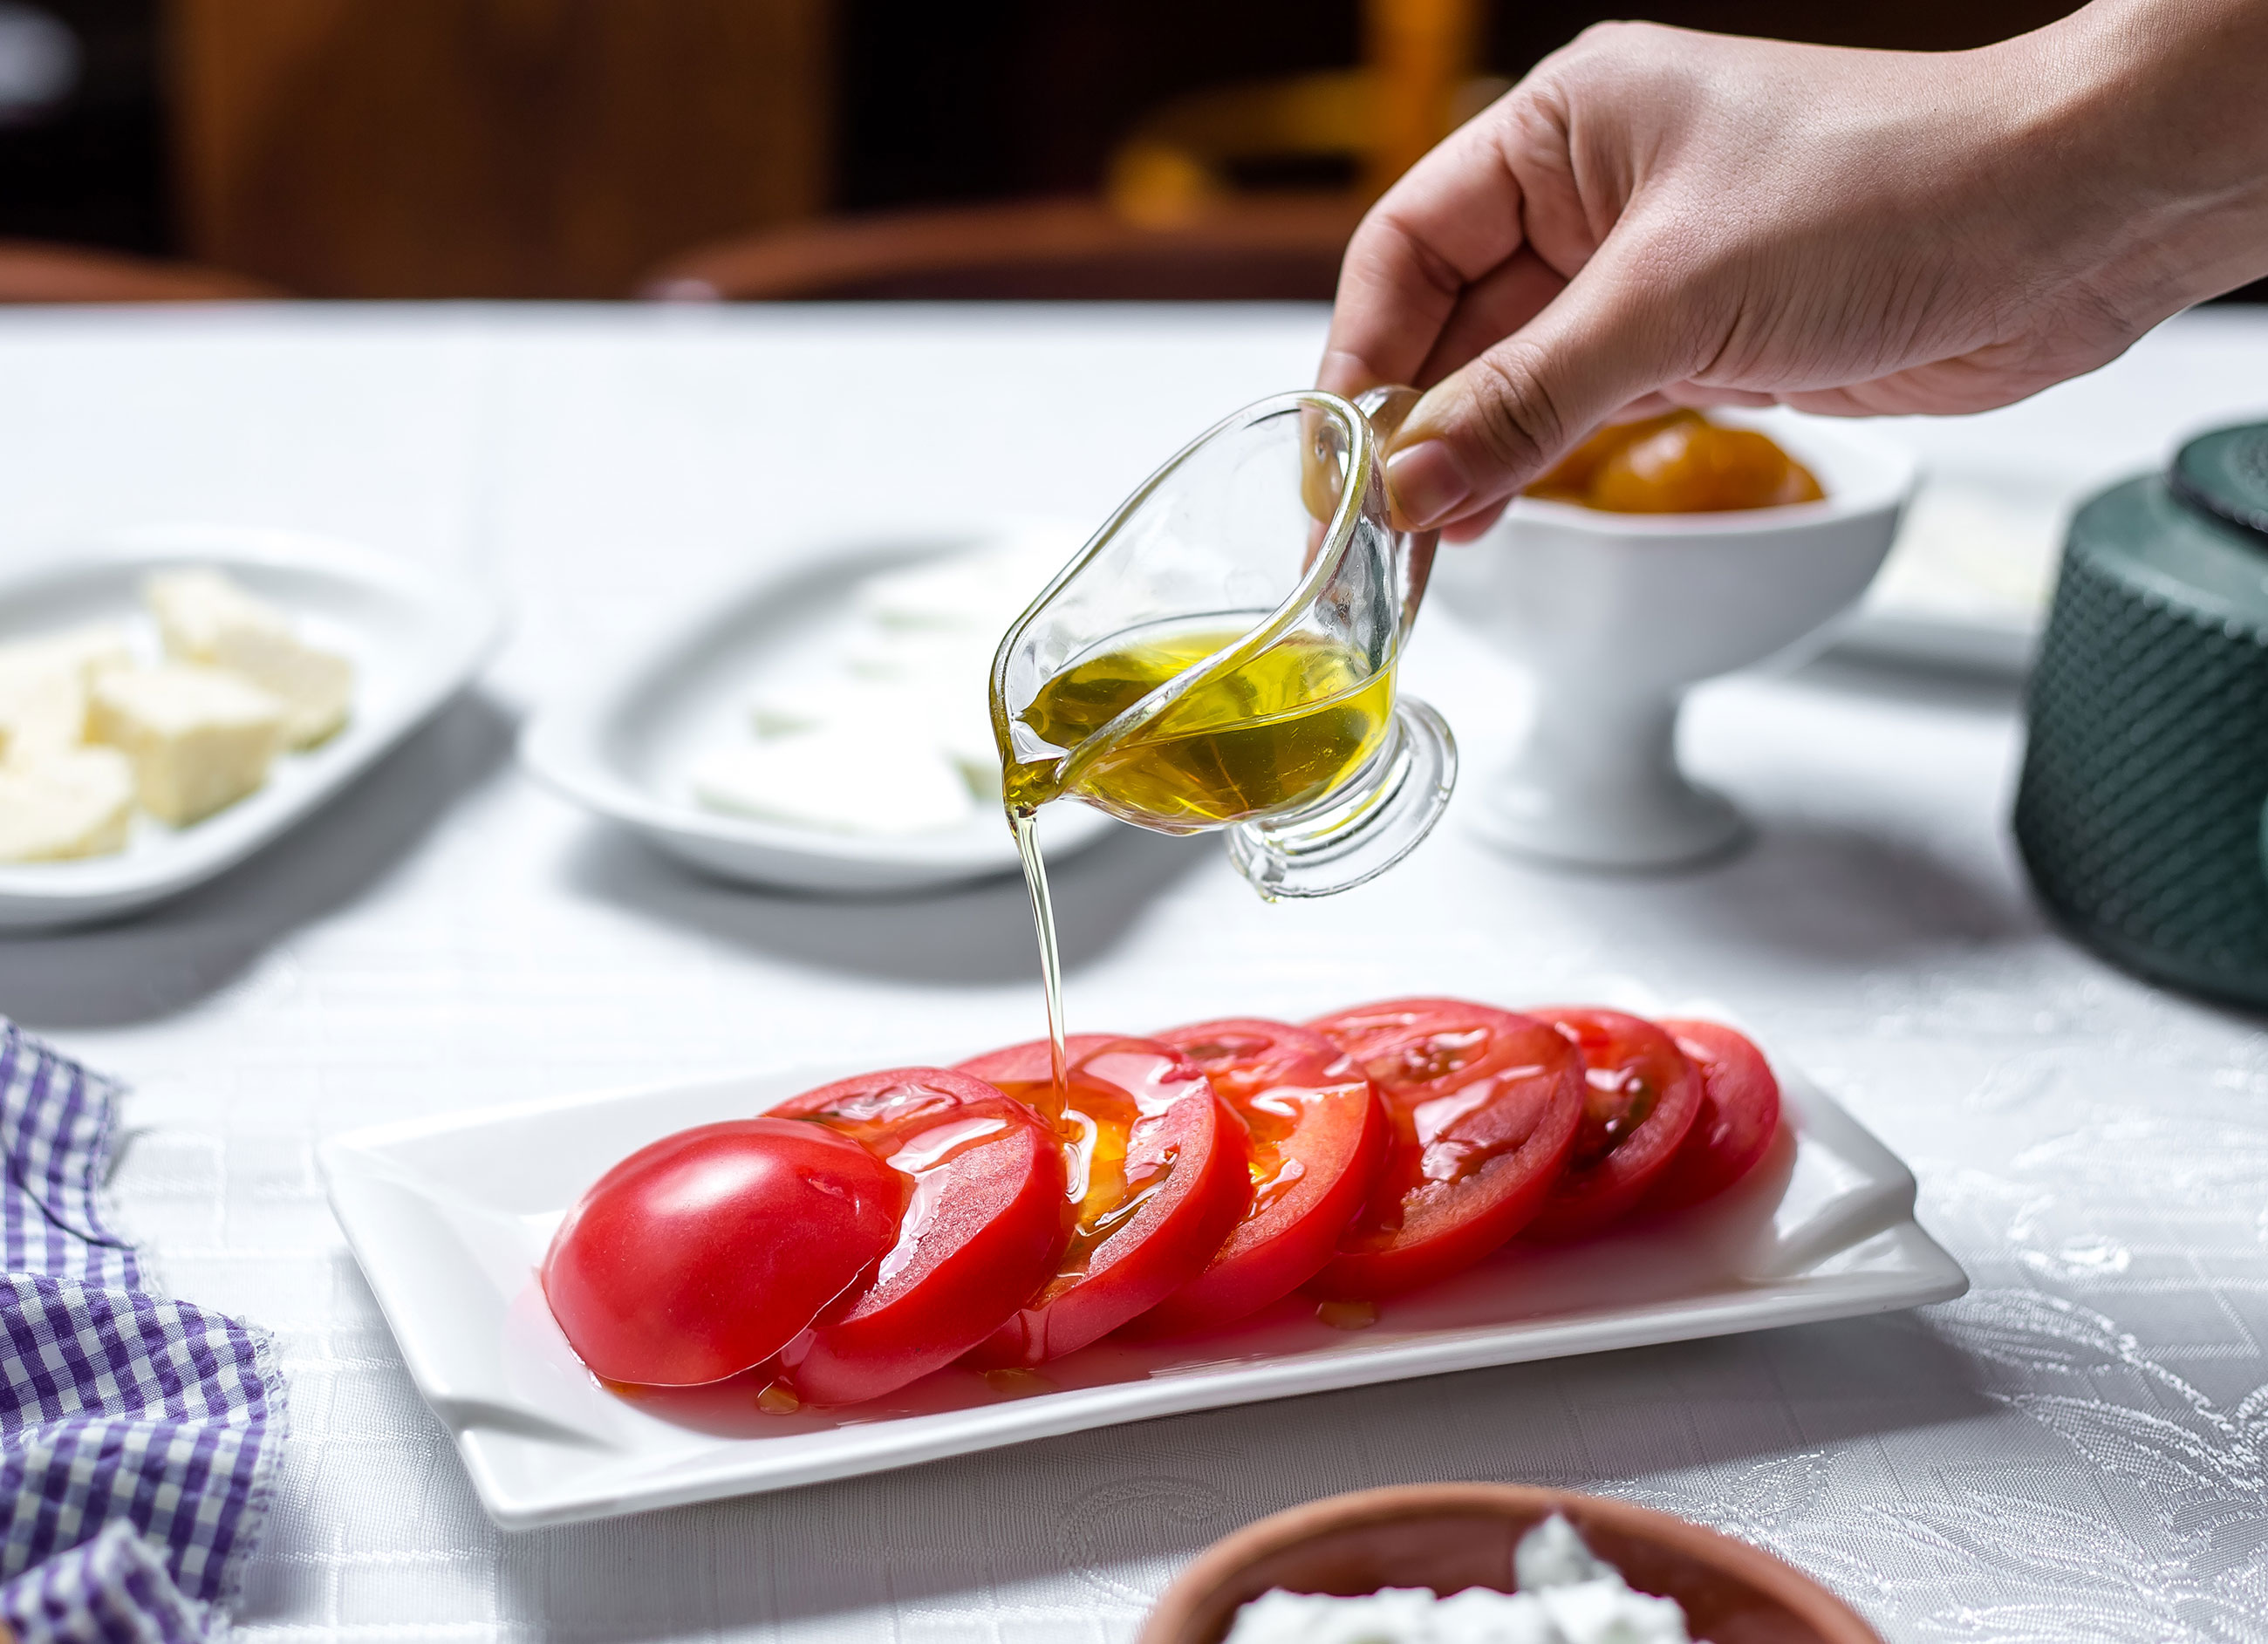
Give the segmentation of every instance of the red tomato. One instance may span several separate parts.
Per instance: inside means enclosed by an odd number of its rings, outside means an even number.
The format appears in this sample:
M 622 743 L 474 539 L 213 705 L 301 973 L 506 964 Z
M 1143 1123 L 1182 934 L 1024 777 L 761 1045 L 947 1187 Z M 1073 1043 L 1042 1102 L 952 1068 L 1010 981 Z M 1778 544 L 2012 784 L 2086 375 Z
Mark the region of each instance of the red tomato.
M 1528 1013 L 1555 1027 L 1582 1056 L 1586 1083 L 1583 1117 L 1565 1167 L 1524 1237 L 1548 1241 L 1565 1240 L 1599 1230 L 1631 1210 L 1664 1173 L 1692 1128 L 1702 1098 L 1702 1081 L 1667 1032 L 1642 1018 L 1600 1007 L 1545 1007 Z
M 1307 1288 L 1329 1299 L 1366 1299 L 1400 1292 L 1465 1267 L 1499 1246 L 1537 1213 L 1573 1142 L 1583 1106 L 1582 1064 L 1572 1046 L 1553 1029 L 1526 1016 L 1455 1000 L 1423 998 L 1383 1002 L 1321 1018 L 1310 1025 L 1349 1053 L 1383 1096 L 1393 1127 L 1388 1156 L 1368 1200 L 1339 1241 L 1338 1251 Z
M 1690 1206 L 1727 1189 L 1755 1167 L 1769 1150 L 1780 1122 L 1780 1090 L 1765 1058 L 1752 1042 L 1729 1027 L 1706 1021 L 1674 1019 L 1660 1024 L 1699 1072 L 1704 1090 L 1699 1112 L 1685 1141 L 1645 1202 L 1650 1211 L 1669 1211 Z
M 1229 1019 L 1171 1030 L 1155 1036 L 1193 1060 L 1246 1126 L 1250 1202 L 1203 1273 L 1126 1327 L 1126 1334 L 1159 1335 L 1226 1324 L 1286 1295 L 1314 1275 L 1334 1253 L 1339 1236 L 1361 1206 L 1384 1154 L 1388 1127 L 1383 1105 L 1361 1070 L 1332 1043 L 1307 1028 L 1260 1019 Z
M 766 1117 L 696 1127 L 644 1147 L 607 1172 L 563 1220 L 547 1254 L 542 1277 L 546 1296 L 570 1343 L 594 1373 L 610 1380 L 659 1385 L 696 1385 L 735 1375 L 767 1360 L 884 1257 L 896 1239 L 905 1194 L 903 1178 L 856 1142 L 809 1122 Z
M 811 1120 L 856 1141 L 913 1183 L 895 1244 L 883 1259 L 871 1284 L 831 1308 L 777 1354 L 777 1369 L 805 1405 L 837 1405 L 876 1398 L 943 1367 L 993 1332 L 1055 1270 L 1064 1243 L 1064 1171 L 1061 1147 L 1036 1112 L 981 1079 L 943 1068 L 911 1068 L 873 1073 L 806 1092 L 772 1110 L 775 1117 Z
M 977 1369 L 1031 1365 L 1075 1351 L 1151 1308 L 1203 1271 L 1249 1201 L 1241 1127 L 1195 1065 L 1173 1048 L 1151 1039 L 1079 1037 L 1063 1124 L 1073 1221 L 1071 1237 L 1054 1274 L 964 1361 Z M 1042 1041 L 998 1052 L 961 1065 L 1044 1112 L 1053 1105 L 1048 1045 Z

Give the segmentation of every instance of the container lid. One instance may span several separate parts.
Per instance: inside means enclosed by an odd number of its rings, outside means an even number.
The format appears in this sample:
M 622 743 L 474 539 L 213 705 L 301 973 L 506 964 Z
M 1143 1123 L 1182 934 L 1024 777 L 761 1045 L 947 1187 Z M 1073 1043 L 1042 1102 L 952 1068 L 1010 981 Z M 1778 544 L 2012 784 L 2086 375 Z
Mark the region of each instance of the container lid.
M 2216 430 L 2188 442 L 2177 453 L 2168 478 L 2172 488 L 2183 501 L 2218 517 L 2268 537 L 2268 423 L 2255 423 Z

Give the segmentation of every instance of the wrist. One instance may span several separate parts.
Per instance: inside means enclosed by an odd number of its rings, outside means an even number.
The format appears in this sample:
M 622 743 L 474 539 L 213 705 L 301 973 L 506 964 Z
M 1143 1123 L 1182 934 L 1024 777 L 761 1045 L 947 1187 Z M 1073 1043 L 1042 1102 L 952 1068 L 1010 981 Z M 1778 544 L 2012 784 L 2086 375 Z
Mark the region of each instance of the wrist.
M 2066 230 L 2093 249 L 2098 294 L 2146 326 L 2183 307 L 2268 274 L 2268 100 L 2261 93 L 2257 66 L 2268 59 L 2268 6 L 2253 0 L 2096 0 L 2064 19 L 1982 55 L 2000 56 L 2028 92 L 2008 103 L 2031 152 L 2043 156 L 2051 174 L 2039 182 L 2066 204 Z

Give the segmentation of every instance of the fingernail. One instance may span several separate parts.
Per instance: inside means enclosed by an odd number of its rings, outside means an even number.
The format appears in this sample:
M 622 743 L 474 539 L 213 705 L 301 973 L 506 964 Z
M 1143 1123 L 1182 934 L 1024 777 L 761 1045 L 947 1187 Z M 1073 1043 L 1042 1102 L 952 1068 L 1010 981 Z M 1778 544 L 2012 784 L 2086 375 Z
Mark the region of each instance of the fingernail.
M 1395 511 L 1406 529 L 1429 529 L 1460 509 L 1472 495 L 1473 487 L 1456 457 L 1444 441 L 1427 438 L 1392 454 L 1387 464 L 1388 492 Z

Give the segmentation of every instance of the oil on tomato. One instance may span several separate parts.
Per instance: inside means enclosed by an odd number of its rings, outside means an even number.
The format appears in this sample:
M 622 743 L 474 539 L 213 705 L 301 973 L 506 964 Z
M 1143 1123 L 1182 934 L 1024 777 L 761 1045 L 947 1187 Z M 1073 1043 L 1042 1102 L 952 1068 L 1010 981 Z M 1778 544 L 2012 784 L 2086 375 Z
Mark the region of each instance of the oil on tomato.
M 979 1078 L 942 1068 L 908 1068 L 873 1073 L 806 1092 L 771 1110 L 774 1116 L 813 1122 L 858 1142 L 912 1184 L 896 1242 L 880 1262 L 871 1282 L 839 1301 L 781 1350 L 776 1361 L 779 1378 L 806 1405 L 839 1405 L 877 1398 L 943 1367 L 995 1332 L 1056 1269 L 1065 1242 L 1064 1155 L 1052 1131 L 1032 1109 Z
M 1129 1335 L 1164 1335 L 1226 1324 L 1267 1306 L 1305 1284 L 1332 1258 L 1340 1235 L 1363 1203 L 1385 1153 L 1389 1127 L 1383 1105 L 1365 1074 L 1329 1040 L 1306 1027 L 1256 1018 L 1234 1018 L 1173 1029 L 1155 1036 L 1193 1060 L 1245 1126 L 1250 1195 L 1244 1214 L 1201 1273 L 1125 1328 Z
M 1555 1028 L 1576 1047 L 1583 1061 L 1586 1083 L 1583 1116 L 1565 1170 L 1523 1237 L 1559 1242 L 1599 1231 L 1630 1211 L 1665 1172 L 1692 1127 L 1702 1100 L 1702 1081 L 1668 1032 L 1643 1018 L 1604 1008 L 1554 1006 L 1535 1009 L 1528 1013 Z
M 1035 1365 L 1082 1347 L 1155 1305 L 1201 1272 L 1239 1218 L 1248 1199 L 1241 1127 L 1197 1067 L 1177 1051 L 1155 1040 L 1080 1036 L 1073 1043 L 1070 1087 L 1058 1108 L 1046 1041 L 1018 1046 L 962 1063 L 960 1070 L 987 1080 L 1058 1120 L 1067 1161 L 1065 1199 L 1071 1229 L 1057 1268 L 965 1361 L 977 1369 Z
M 1361 1300 L 1398 1293 L 1462 1269 L 1488 1254 L 1527 1224 L 1541 1207 L 1573 1143 L 1583 1107 L 1582 1063 L 1572 1045 L 1550 1026 L 1517 1014 L 1454 999 L 1415 998 L 1356 1007 L 1308 1024 L 1347 1053 L 1384 1097 L 1393 1127 L 1387 1156 L 1371 1193 L 1308 1290 L 1328 1299 Z

